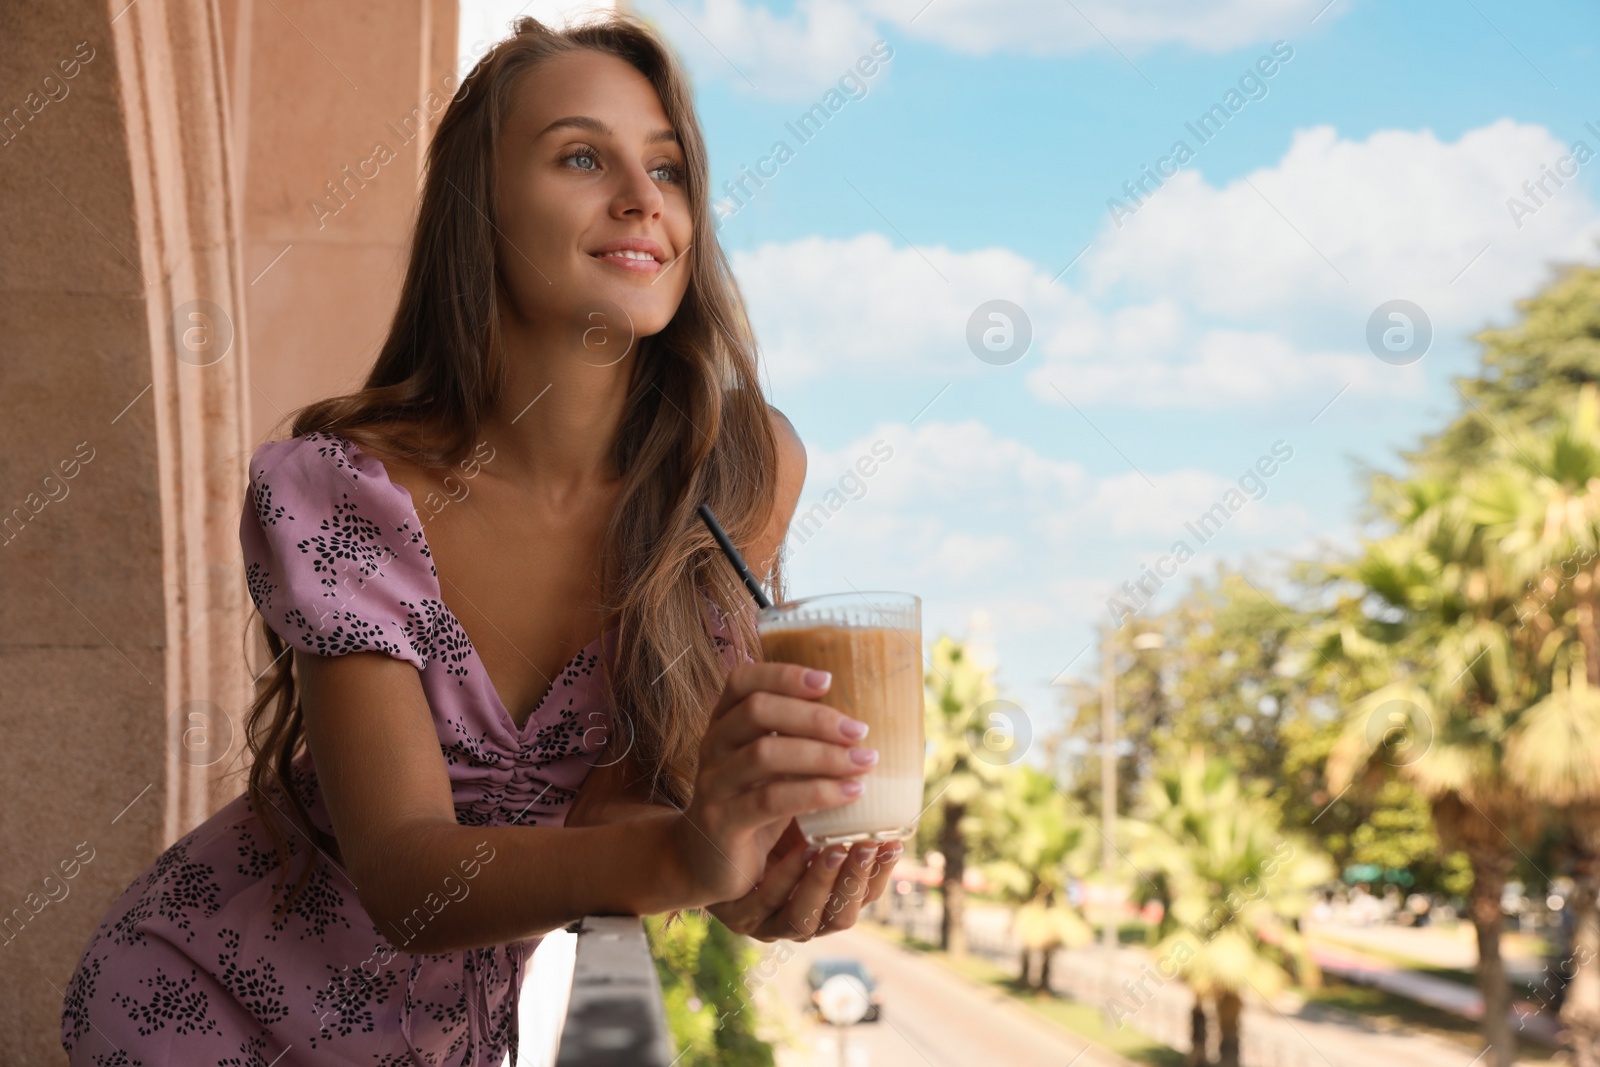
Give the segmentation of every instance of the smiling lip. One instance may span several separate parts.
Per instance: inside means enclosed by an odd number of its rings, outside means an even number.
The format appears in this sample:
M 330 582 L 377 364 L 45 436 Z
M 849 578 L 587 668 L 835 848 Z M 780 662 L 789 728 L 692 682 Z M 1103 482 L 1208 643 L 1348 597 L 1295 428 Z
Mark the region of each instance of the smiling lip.
M 657 272 L 664 267 L 667 257 L 659 244 L 648 239 L 635 237 L 611 241 L 590 252 L 591 256 L 625 271 L 645 274 Z M 620 252 L 642 253 L 654 258 L 630 258 L 626 256 L 606 254 Z

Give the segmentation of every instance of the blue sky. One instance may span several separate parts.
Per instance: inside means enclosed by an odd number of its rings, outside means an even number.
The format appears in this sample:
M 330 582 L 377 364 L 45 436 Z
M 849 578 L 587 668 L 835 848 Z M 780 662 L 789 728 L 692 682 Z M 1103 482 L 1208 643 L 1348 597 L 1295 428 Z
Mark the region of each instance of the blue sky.
M 1023 706 L 1040 734 L 1058 721 L 1063 671 L 1092 673 L 1094 629 L 1111 621 L 1108 598 L 1184 540 L 1193 550 L 1154 606 L 1221 561 L 1271 561 L 1356 538 L 1357 463 L 1392 466 L 1394 453 L 1453 414 L 1461 403 L 1450 380 L 1474 366 L 1473 331 L 1510 320 L 1514 304 L 1549 279 L 1549 264 L 1600 259 L 1594 172 L 1600 169 L 1599 9 L 1591 5 L 1470 0 L 1384 4 L 1360 0 L 854 0 L 637 0 L 690 66 L 718 190 L 785 140 L 794 152 L 720 227 L 752 312 L 772 397 L 807 441 L 810 469 L 800 507 L 815 523 L 787 547 L 792 593 L 904 588 L 925 598 L 925 636 L 972 633 L 991 646 L 1003 694 Z M 1027 353 L 1010 363 L 979 360 L 966 341 L 973 310 L 996 298 L 1020 306 L 1033 330 Z M 1392 299 L 1420 306 L 1434 335 L 1422 359 L 1380 361 L 1367 344 L 1369 318 Z M 804 144 L 789 127 L 878 44 L 893 56 L 838 96 L 824 126 Z M 502 27 L 520 3 L 463 2 L 462 51 Z M 1229 499 L 1239 505 L 1203 544 L 1184 524 Z M 1204 143 L 1187 126 L 1217 103 L 1227 119 Z M 1160 164 L 1170 175 L 1131 201 L 1122 185 Z M 1273 473 L 1227 495 L 1264 456 Z M 893 457 L 850 476 L 876 442 Z M 1181 138 L 1193 157 L 1163 164 Z M 544 17 L 557 5 L 537 0 L 526 11 Z

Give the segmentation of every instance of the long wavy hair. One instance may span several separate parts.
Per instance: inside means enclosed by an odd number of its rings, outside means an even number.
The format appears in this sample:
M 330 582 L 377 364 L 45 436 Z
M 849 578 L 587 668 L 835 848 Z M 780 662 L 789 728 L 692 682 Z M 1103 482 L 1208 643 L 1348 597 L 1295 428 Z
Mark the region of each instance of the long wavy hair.
M 631 15 L 617 13 L 559 31 L 525 17 L 478 62 L 444 112 L 431 144 L 407 268 L 393 320 L 375 363 L 361 390 L 306 406 L 292 420 L 293 435 L 326 432 L 438 469 L 465 458 L 501 395 L 507 367 L 498 317 L 501 295 L 495 255 L 495 176 L 499 137 L 520 77 L 552 57 L 587 48 L 632 63 L 653 85 L 684 153 L 693 238 L 686 295 L 666 328 L 638 344 L 627 403 L 611 456 L 623 484 L 602 548 L 601 589 L 608 622 L 617 628 L 616 656 L 603 667 L 617 722 L 609 748 L 625 749 L 643 771 L 655 801 L 682 808 L 690 798 L 700 735 L 726 675 L 707 621 L 707 597 L 739 646 L 758 650 L 748 595 L 696 515 L 697 505 L 709 502 L 736 546 L 745 551 L 766 527 L 776 501 L 777 444 L 758 379 L 756 349 L 738 289 L 710 221 L 708 154 L 686 80 L 671 51 L 646 24 Z M 245 729 L 253 761 L 246 791 L 273 840 L 286 877 L 293 852 L 286 829 L 266 814 L 277 808 L 311 841 L 333 846 L 313 824 L 292 764 L 306 743 L 293 663 L 281 638 L 262 620 L 261 631 L 275 663 L 259 685 Z M 310 862 L 282 904 L 297 897 L 312 873 Z M 782 596 L 781 567 L 773 564 L 772 591 Z

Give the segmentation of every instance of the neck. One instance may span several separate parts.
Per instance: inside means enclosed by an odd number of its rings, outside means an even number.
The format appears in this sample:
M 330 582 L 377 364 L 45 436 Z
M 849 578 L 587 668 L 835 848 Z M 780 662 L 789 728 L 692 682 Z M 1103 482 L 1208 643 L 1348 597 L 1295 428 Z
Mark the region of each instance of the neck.
M 508 368 L 501 398 L 485 422 L 484 436 L 495 450 L 497 472 L 528 487 L 561 496 L 611 484 L 618 477 L 612 465 L 613 448 L 625 410 L 633 365 L 640 355 L 638 338 L 621 359 L 584 348 L 578 331 L 537 325 L 510 315 L 502 315 L 501 330 Z

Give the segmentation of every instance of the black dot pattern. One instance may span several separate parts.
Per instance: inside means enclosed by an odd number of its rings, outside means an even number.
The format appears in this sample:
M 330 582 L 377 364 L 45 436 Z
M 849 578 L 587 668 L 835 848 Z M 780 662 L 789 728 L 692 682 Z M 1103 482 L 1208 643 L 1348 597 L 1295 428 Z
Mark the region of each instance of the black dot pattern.
M 365 912 L 347 871 L 286 819 L 287 797 L 269 792 L 274 809 L 259 811 L 242 795 L 162 853 L 107 911 L 64 991 L 60 1035 L 74 1065 L 204 1063 L 266 1067 L 287 1051 L 291 1061 L 409 1066 L 418 1062 L 496 1067 L 517 1048 L 516 997 L 536 940 L 423 955 L 389 941 Z M 464 627 L 444 602 L 431 552 L 407 493 L 389 480 L 380 462 L 344 439 L 315 434 L 262 446 L 254 456 L 240 526 L 248 591 L 265 621 L 299 653 L 330 656 L 373 650 L 415 665 L 432 717 L 460 826 L 561 825 L 591 766 L 603 761 L 613 719 L 601 667 L 614 630 L 582 649 L 565 665 L 528 719 L 518 724 L 503 705 Z M 288 783 L 317 831 L 336 841 L 310 752 L 293 760 Z M 270 818 L 286 833 L 290 884 L 310 868 L 304 888 L 288 908 L 280 908 L 286 873 L 263 823 Z M 443 886 L 418 902 L 408 940 L 456 901 Z M 727 662 L 732 654 L 708 598 L 708 626 Z M 497 861 L 478 855 L 475 878 Z
M 217 1023 L 209 1015 L 207 994 L 202 987 L 199 972 L 191 967 L 186 975 L 169 976 L 158 966 L 151 976 L 137 979 L 135 985 L 140 988 L 129 994 L 114 994 L 110 999 L 128 1012 L 128 1019 L 135 1021 L 140 1036 L 149 1036 L 170 1027 L 176 1036 L 217 1031 Z

